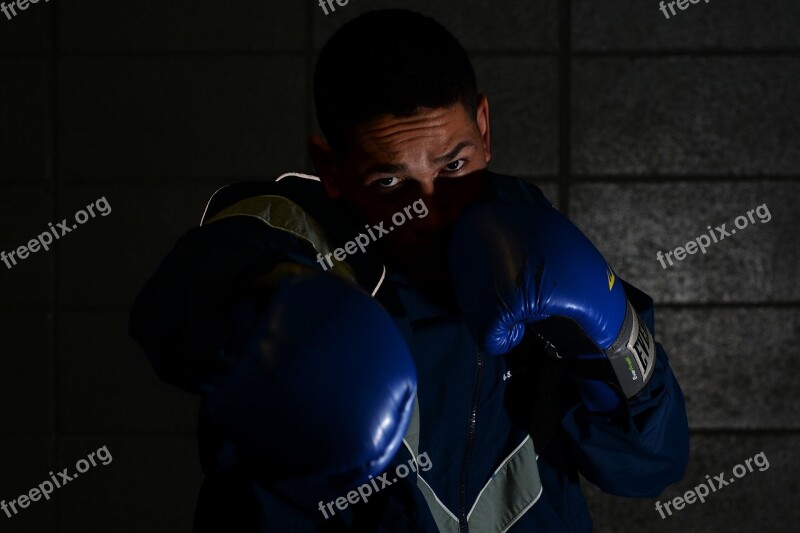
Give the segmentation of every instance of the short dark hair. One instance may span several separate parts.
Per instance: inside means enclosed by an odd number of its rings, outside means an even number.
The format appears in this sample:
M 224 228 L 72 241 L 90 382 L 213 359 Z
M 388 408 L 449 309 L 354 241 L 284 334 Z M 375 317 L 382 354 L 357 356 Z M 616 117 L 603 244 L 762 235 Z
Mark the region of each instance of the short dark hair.
M 333 35 L 320 52 L 314 75 L 314 94 L 318 123 L 328 142 L 337 153 L 344 153 L 348 135 L 356 124 L 383 115 L 410 116 L 420 108 L 448 107 L 460 102 L 475 118 L 478 96 L 475 74 L 467 53 L 455 37 L 434 19 L 408 10 L 389 9 L 368 12 L 345 24 Z

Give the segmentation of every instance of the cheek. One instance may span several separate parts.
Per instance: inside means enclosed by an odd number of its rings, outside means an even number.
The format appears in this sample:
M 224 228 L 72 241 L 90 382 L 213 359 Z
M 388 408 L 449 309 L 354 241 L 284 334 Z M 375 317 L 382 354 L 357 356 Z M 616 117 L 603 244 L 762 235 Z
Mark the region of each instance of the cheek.
M 386 226 L 387 230 L 391 225 L 395 229 L 383 237 L 387 246 L 394 248 L 406 248 L 418 246 L 420 243 L 419 235 L 408 225 L 396 226 L 392 223 Z
M 403 213 L 404 218 L 408 218 L 404 212 L 404 207 L 408 206 L 410 202 L 404 202 L 399 198 L 389 198 L 388 196 L 374 195 L 364 195 L 351 198 L 348 204 L 358 213 L 360 217 L 365 223 L 374 224 L 384 223 L 384 227 L 388 229 L 390 226 L 395 225 L 391 218 L 397 213 Z
M 362 214 L 362 218 L 371 225 L 379 225 L 383 223 L 382 227 L 388 230 L 388 229 L 395 224 L 392 221 L 392 215 L 396 212 L 393 210 L 389 210 L 385 209 L 380 206 L 371 206 L 364 206 L 360 212 Z M 384 234 L 384 238 L 388 237 Z
M 402 254 L 410 261 L 429 261 L 438 257 L 447 250 L 448 241 L 445 237 L 446 233 L 422 230 L 411 224 L 407 224 L 399 227 L 383 238 L 384 246 L 395 255 Z

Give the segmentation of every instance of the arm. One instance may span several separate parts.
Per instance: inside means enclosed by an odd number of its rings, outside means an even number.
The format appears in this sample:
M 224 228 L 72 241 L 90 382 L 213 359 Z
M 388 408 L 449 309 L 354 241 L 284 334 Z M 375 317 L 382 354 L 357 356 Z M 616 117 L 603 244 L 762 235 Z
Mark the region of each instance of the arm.
M 187 389 L 205 394 L 205 418 L 209 430 L 223 440 L 233 463 L 245 463 L 251 476 L 267 483 L 280 482 L 299 499 L 364 481 L 383 471 L 401 444 L 411 415 L 416 386 L 415 368 L 404 340 L 391 318 L 372 297 L 353 282 L 315 267 L 314 246 L 302 239 L 304 218 L 291 211 L 280 223 L 274 209 L 263 209 L 264 217 L 230 214 L 190 231 L 176 245 L 138 297 L 131 316 L 131 334 L 141 343 L 161 378 Z
M 502 202 L 472 206 L 462 216 L 453 236 L 453 281 L 467 323 L 477 342 L 490 354 L 504 354 L 517 345 L 525 334 L 538 335 L 546 341 L 548 355 L 560 358 L 576 382 L 580 405 L 567 418 L 565 425 L 574 443 L 580 468 L 591 481 L 616 494 L 645 496 L 659 493 L 666 485 L 682 476 L 688 455 L 688 434 L 683 397 L 667 363 L 666 353 L 653 339 L 652 300 L 619 279 L 593 244 L 572 223 L 549 205 L 527 205 Z
M 581 403 L 566 413 L 563 423 L 580 471 L 590 481 L 605 491 L 619 496 L 638 497 L 655 497 L 669 485 L 681 479 L 687 465 L 689 449 L 688 426 L 683 394 L 668 362 L 668 357 L 661 344 L 656 343 L 656 360 L 652 378 L 639 395 L 628 401 L 628 410 L 623 419 L 589 412 Z M 644 293 L 625 283 L 627 297 L 650 330 L 654 331 L 653 301 Z
M 193 229 L 181 238 L 137 296 L 131 312 L 129 327 L 130 334 L 143 348 L 158 376 L 165 381 L 194 393 L 208 393 L 214 390 L 238 359 L 237 352 L 248 330 L 252 329 L 258 306 L 254 291 L 249 291 L 258 278 L 273 269 L 278 262 L 292 258 L 297 262 L 302 261 L 301 246 L 256 219 L 248 217 L 232 217 Z

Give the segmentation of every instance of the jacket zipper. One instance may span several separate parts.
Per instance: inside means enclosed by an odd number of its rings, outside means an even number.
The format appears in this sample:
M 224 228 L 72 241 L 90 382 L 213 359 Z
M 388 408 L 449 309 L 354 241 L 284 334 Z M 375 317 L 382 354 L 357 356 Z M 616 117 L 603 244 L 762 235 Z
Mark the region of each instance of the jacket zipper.
M 475 442 L 476 427 L 477 421 L 477 408 L 482 384 L 484 367 L 484 354 L 478 347 L 477 351 L 476 366 L 472 395 L 470 414 L 469 418 L 466 444 L 460 478 L 458 496 L 458 507 L 459 527 L 460 533 L 468 533 L 469 529 L 467 521 L 467 512 L 466 489 L 469 465 Z

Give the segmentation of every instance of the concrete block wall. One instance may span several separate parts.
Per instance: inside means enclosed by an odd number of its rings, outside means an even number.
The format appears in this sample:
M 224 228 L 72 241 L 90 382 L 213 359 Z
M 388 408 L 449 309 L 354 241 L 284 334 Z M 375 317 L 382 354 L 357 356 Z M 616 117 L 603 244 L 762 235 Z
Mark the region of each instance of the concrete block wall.
M 312 168 L 305 150 L 307 136 L 316 129 L 309 86 L 316 52 L 340 24 L 373 7 L 406 7 L 435 16 L 461 39 L 473 57 L 481 88 L 490 97 L 495 158 L 492 169 L 531 179 L 592 238 L 620 274 L 657 300 L 657 336 L 666 348 L 686 396 L 692 434 L 692 457 L 686 477 L 659 498 L 670 499 L 763 451 L 771 465 L 662 520 L 653 502 L 608 496 L 585 483 L 598 531 L 786 531 L 800 519 L 797 497 L 800 427 L 796 401 L 800 328 L 799 236 L 800 156 L 800 4 L 789 0 L 701 2 L 666 19 L 655 0 L 352 1 L 326 16 L 314 1 L 269 2 L 257 1 L 58 0 L 31 4 L 11 20 L 0 17 L 0 249 L 10 251 L 104 195 L 113 212 L 96 218 L 10 269 L 0 264 L 0 496 L 11 500 L 106 444 L 114 462 L 97 467 L 10 519 L 0 514 L 1 531 L 189 531 L 200 474 L 194 433 L 198 400 L 159 382 L 125 329 L 132 298 L 177 238 L 198 221 L 209 195 L 222 184 Z M 772 216 L 665 269 L 655 258 L 726 222 L 730 230 L 735 218 L 764 203 Z

